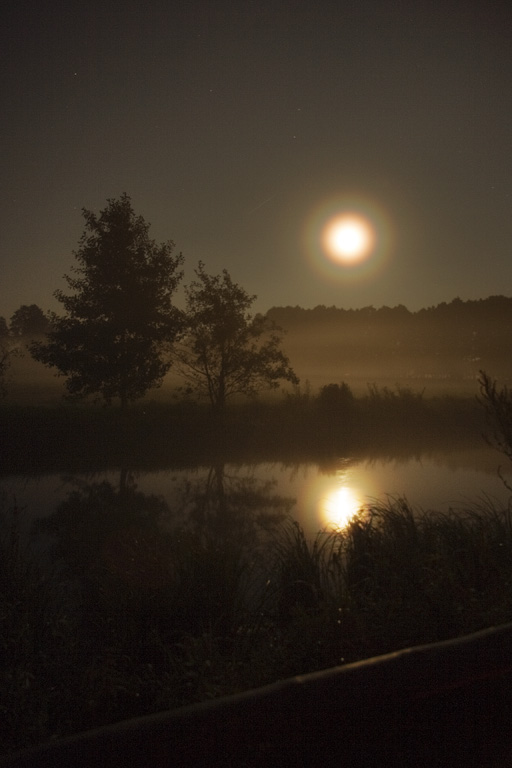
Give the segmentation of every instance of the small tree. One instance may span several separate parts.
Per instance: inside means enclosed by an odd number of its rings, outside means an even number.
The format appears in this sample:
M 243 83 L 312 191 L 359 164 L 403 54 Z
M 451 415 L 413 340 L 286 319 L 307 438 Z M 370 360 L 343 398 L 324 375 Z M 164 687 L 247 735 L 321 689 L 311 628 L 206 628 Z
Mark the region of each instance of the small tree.
M 170 366 L 169 355 L 164 360 L 164 353 L 180 328 L 180 314 L 172 303 L 173 295 L 182 277 L 180 269 L 184 259 L 181 254 L 173 255 L 174 243 L 170 241 L 159 245 L 149 237 L 149 225 L 133 211 L 130 198 L 125 194 L 119 199 L 110 199 L 107 206 L 98 216 L 84 208 L 85 228 L 75 255 L 78 266 L 72 269 L 77 277 L 64 276 L 73 293 L 68 295 L 56 290 L 55 295 L 68 313 L 62 317 L 55 317 L 46 343 L 36 342 L 31 345 L 32 356 L 45 364 L 57 368 L 60 374 L 68 377 L 66 385 L 70 395 L 82 397 L 98 393 L 109 405 L 113 398 L 119 398 L 123 411 L 130 402 L 143 396 L 149 388 L 159 385 Z
M 348 384 L 343 381 L 340 385 L 335 383 L 328 384 L 321 387 L 317 399 L 320 410 L 328 415 L 332 415 L 346 410 L 353 405 L 354 399 L 353 393 Z
M 205 272 L 204 265 L 201 261 L 195 273 L 198 278 L 185 288 L 186 298 L 185 331 L 176 352 L 179 370 L 195 391 L 208 397 L 213 409 L 222 409 L 229 397 L 238 394 L 254 397 L 262 388 L 276 388 L 281 379 L 297 384 L 298 380 L 282 350 L 280 329 L 261 315 L 251 316 L 249 310 L 256 297 L 250 295 L 232 280 L 227 270 L 223 270 L 222 275 L 212 276 Z
M 13 337 L 24 337 L 27 339 L 33 339 L 39 336 L 46 334 L 50 326 L 50 321 L 41 308 L 35 304 L 30 305 L 23 305 L 17 310 L 13 314 L 10 321 L 10 331 Z

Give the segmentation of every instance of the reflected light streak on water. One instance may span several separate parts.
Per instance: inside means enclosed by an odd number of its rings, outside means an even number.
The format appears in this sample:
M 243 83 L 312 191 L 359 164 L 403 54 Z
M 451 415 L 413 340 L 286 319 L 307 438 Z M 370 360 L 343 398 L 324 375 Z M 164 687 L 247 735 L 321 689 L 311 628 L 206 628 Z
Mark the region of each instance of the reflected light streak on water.
M 455 453 L 398 461 L 377 461 L 342 459 L 328 470 L 312 463 L 292 467 L 277 463 L 265 463 L 254 465 L 226 465 L 226 472 L 232 477 L 252 477 L 261 481 L 276 481 L 269 492 L 297 499 L 290 513 L 308 535 L 315 536 L 318 531 L 336 527 L 343 527 L 359 509 L 375 501 L 400 496 L 405 497 L 414 508 L 440 510 L 474 503 L 488 494 L 498 504 L 507 504 L 510 494 L 497 474 L 497 466 L 502 463 L 496 452 L 484 448 L 475 452 Z M 75 486 L 68 479 L 57 473 L 33 478 L 14 476 L 0 478 L 0 508 L 10 509 L 14 503 L 23 510 L 22 518 L 28 527 L 35 518 L 47 516 Z M 173 514 L 179 511 L 179 490 L 183 484 L 204 483 L 210 469 L 201 467 L 194 470 L 165 470 L 135 473 L 135 482 L 142 493 L 162 495 Z M 93 476 L 77 476 L 80 481 L 93 482 L 110 481 L 115 487 L 119 482 L 119 472 L 103 472 Z M 508 481 L 512 483 L 512 472 L 505 466 Z
M 336 487 L 319 500 L 319 512 L 325 526 L 330 529 L 340 529 L 345 527 L 348 523 L 359 511 L 363 505 L 363 501 L 353 489 L 346 486 Z
M 297 503 L 294 511 L 297 515 L 299 522 L 309 533 L 313 534 L 320 530 L 342 528 L 364 507 L 373 491 L 373 485 L 370 478 L 365 478 L 366 482 L 362 484 L 353 467 L 349 466 L 344 462 L 342 467 L 334 471 L 323 473 L 317 468 L 311 467 L 303 483 L 297 489 Z

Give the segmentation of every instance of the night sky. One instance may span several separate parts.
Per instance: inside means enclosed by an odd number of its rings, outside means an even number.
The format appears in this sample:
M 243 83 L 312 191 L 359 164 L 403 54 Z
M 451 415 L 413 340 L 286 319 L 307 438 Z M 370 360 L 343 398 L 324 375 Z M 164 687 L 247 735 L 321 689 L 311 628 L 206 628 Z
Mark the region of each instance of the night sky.
M 74 262 L 72 254 L 83 230 L 82 208 L 100 211 L 109 199 L 128 192 L 136 212 L 144 216 L 156 241 L 172 239 L 185 257 L 187 283 L 200 259 L 212 274 L 227 268 L 234 280 L 259 297 L 254 308 L 263 311 L 277 305 L 360 307 L 404 304 L 411 310 L 453 300 L 512 294 L 512 3 L 383 1 L 293 2 L 131 0 L 96 2 L 4 0 L 1 23 L 2 152 L 0 244 L 0 314 L 8 318 L 22 304 L 36 303 L 44 309 L 60 309 L 52 295 Z M 330 262 L 321 248 L 321 230 L 329 215 L 347 210 L 364 216 L 374 229 L 375 245 L 367 260 L 355 265 Z

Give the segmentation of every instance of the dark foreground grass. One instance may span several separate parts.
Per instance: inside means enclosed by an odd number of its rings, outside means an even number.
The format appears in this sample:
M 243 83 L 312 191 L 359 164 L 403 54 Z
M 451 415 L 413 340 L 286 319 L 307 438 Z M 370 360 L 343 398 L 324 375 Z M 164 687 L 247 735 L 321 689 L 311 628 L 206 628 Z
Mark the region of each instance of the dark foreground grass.
M 70 537 L 66 541 L 67 561 L 63 554 L 48 567 L 22 548 L 17 521 L 19 510 L 8 510 L 0 564 L 0 653 L 4 660 L 0 681 L 0 742 L 7 751 L 115 721 L 245 690 L 285 677 L 342 664 L 416 644 L 437 641 L 512 620 L 512 508 L 498 509 L 489 502 L 441 514 L 416 511 L 402 498 L 369 506 L 341 532 L 319 533 L 315 540 L 307 541 L 300 527 L 289 519 L 271 529 L 254 508 L 251 525 L 231 526 L 232 535 L 210 524 L 176 527 L 166 533 L 148 525 L 128 525 L 106 536 L 95 556 L 79 557 Z M 101 514 L 112 512 L 103 494 Z

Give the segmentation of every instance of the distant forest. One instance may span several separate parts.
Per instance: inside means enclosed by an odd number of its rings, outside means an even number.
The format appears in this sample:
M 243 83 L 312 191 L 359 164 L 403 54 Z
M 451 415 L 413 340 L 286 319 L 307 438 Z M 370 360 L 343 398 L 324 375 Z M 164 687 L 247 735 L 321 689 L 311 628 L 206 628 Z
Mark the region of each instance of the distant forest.
M 474 395 L 478 392 L 477 375 L 482 369 L 503 384 L 512 385 L 512 298 L 499 295 L 484 299 L 463 301 L 459 298 L 414 312 L 401 305 L 394 307 L 347 309 L 320 305 L 312 309 L 305 309 L 298 306 L 273 307 L 265 314 L 284 330 L 283 347 L 299 380 L 302 392 L 309 388 L 314 395 L 326 384 L 346 382 L 357 395 L 366 392 L 369 383 L 393 388 L 397 385 L 418 391 L 425 390 L 425 395 L 448 394 Z M 12 316 L 10 324 L 0 317 L 0 342 L 10 339 L 13 343 L 41 336 L 51 327 L 52 313 L 44 313 L 37 305 L 23 306 Z M 13 359 L 11 395 L 16 384 L 31 382 L 62 384 L 53 374 L 34 362 L 27 353 L 20 359 Z M 176 383 L 172 367 L 165 383 L 162 394 Z
M 353 386 L 358 380 L 369 382 L 386 379 L 410 383 L 410 387 L 429 385 L 426 389 L 460 388 L 471 388 L 481 368 L 502 381 L 512 380 L 512 298 L 499 295 L 479 300 L 464 301 L 457 299 L 411 313 L 405 306 L 375 308 L 370 306 L 359 309 L 345 309 L 320 305 L 311 310 L 297 307 L 274 307 L 268 311 L 268 317 L 285 330 L 284 347 L 300 379 L 309 378 L 314 386 L 328 379 L 335 381 L 345 380 Z

